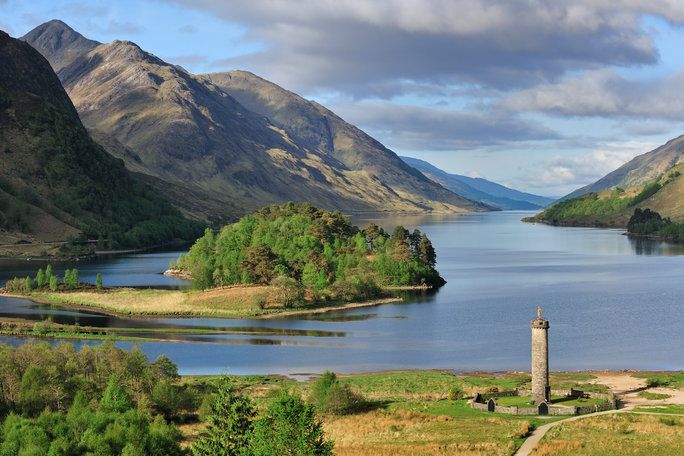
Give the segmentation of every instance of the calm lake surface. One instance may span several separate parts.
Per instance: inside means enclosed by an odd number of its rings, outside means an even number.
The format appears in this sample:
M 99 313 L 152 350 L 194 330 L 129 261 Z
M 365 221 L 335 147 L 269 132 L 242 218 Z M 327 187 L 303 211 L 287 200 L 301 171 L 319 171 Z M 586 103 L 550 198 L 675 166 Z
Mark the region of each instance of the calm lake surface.
M 94 313 L 51 308 L 19 299 L 0 298 L 0 315 L 39 319 L 50 317 L 59 322 L 111 327 L 202 327 L 232 329 L 242 334 L 189 336 L 183 342 L 146 342 L 139 345 L 152 358 L 164 353 L 177 363 L 182 374 L 233 373 L 316 373 L 327 369 L 339 372 L 439 368 L 467 371 L 530 370 L 530 320 L 535 317 L 537 305 L 541 305 L 550 324 L 550 363 L 552 370 L 615 369 L 684 369 L 684 247 L 654 241 L 629 239 L 618 230 L 551 227 L 521 223 L 526 211 L 459 215 L 354 217 L 354 222 L 362 226 L 372 221 L 389 229 L 399 224 L 426 232 L 438 251 L 438 268 L 448 283 L 437 292 L 407 295 L 405 302 L 299 319 L 265 320 L 189 319 L 140 320 L 110 317 Z M 84 281 L 94 281 L 95 273 L 103 273 L 105 285 L 116 286 L 186 287 L 188 283 L 160 275 L 178 251 L 103 258 L 96 261 L 54 265 L 56 270 L 77 266 Z M 0 282 L 14 275 L 34 274 L 40 265 L 34 262 L 0 261 Z M 4 337 L 4 343 L 20 344 L 27 339 Z

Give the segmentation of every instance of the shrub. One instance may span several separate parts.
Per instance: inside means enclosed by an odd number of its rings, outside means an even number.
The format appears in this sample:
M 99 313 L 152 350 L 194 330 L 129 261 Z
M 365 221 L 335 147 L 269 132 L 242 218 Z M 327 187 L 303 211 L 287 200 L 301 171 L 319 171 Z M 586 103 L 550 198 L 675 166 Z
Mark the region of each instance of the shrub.
M 103 283 L 102 274 L 100 273 L 99 272 L 96 276 L 96 287 L 98 290 L 102 290 L 103 288 Z
M 676 419 L 672 417 L 659 417 L 659 422 L 668 426 L 675 426 L 680 424 L 679 420 Z
M 351 414 L 360 411 L 366 407 L 367 403 L 363 397 L 351 390 L 351 388 L 348 384 L 335 383 L 330 388 L 324 406 L 322 410 L 326 413 L 329 413 L 335 415 L 342 415 Z
M 650 388 L 654 387 L 658 387 L 667 386 L 671 383 L 672 379 L 668 377 L 650 377 L 646 379 L 646 386 Z
M 321 412 L 337 415 L 343 415 L 353 413 L 359 411 L 365 407 L 367 403 L 363 397 L 351 390 L 350 385 L 341 384 L 333 372 L 325 371 L 322 375 L 314 384 L 311 392 L 310 399 Z
M 456 386 L 452 386 L 448 391 L 447 396 L 449 400 L 454 401 L 462 399 L 463 395 L 463 391 L 460 387 Z

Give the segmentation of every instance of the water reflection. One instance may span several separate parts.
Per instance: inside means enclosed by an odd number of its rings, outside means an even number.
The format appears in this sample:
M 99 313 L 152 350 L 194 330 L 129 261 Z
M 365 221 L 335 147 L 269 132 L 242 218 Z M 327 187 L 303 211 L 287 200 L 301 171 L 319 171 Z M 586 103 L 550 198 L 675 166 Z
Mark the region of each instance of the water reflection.
M 630 243 L 637 255 L 680 255 L 684 254 L 684 245 L 655 240 L 641 237 L 628 237 Z

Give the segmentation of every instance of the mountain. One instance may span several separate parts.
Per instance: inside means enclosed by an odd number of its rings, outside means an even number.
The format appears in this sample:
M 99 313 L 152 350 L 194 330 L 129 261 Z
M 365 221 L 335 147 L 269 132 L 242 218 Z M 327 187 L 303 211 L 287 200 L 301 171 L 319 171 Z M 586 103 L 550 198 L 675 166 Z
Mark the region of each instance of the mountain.
M 122 159 L 130 170 L 141 176 L 151 185 L 166 192 L 188 213 L 198 218 L 231 219 L 264 205 L 292 200 L 310 202 L 323 208 L 350 211 L 456 211 L 487 210 L 491 208 L 454 194 L 403 163 L 396 155 L 362 132 L 333 115 L 302 126 L 309 134 L 290 134 L 295 132 L 251 105 L 246 106 L 209 77 L 198 77 L 143 50 L 131 41 L 116 41 L 91 48 L 79 44 L 80 55 L 75 57 L 61 46 L 40 47 L 40 43 L 55 43 L 54 35 L 71 35 L 64 23 L 52 21 L 22 37 L 52 61 L 84 124 L 112 155 Z M 328 139 L 327 143 L 315 143 L 316 135 Z M 61 55 L 70 55 L 70 62 L 61 61 Z M 84 41 L 71 39 L 66 45 Z
M 422 172 L 427 177 L 454 192 L 469 199 L 477 201 L 505 210 L 535 210 L 543 208 L 552 203 L 555 199 L 514 190 L 483 178 L 476 178 L 455 174 L 448 173 L 438 168 L 426 161 L 410 157 L 401 157 L 406 163 Z
M 596 192 L 616 187 L 626 188 L 643 185 L 659 177 L 670 168 L 683 161 L 684 153 L 684 135 L 671 140 L 652 151 L 642 154 L 595 182 L 572 192 L 562 199 L 571 199 L 587 193 Z
M 198 225 L 187 220 L 160 195 L 131 176 L 121 161 L 112 157 L 93 141 L 79 119 L 77 112 L 47 60 L 31 46 L 0 31 L 0 164 L 0 244 L 41 241 L 58 241 L 70 236 L 84 236 L 109 242 L 110 246 L 145 246 L 177 238 L 190 239 L 197 234 Z
M 530 220 L 560 225 L 625 227 L 635 209 L 650 209 L 676 222 L 684 221 L 684 180 L 681 176 L 684 171 L 684 135 L 670 141 L 654 150 L 636 157 L 629 162 L 595 182 L 571 193 L 558 202 Z
M 20 39 L 29 43 L 44 56 L 47 58 L 55 72 L 59 72 L 63 68 L 71 63 L 77 58 L 93 49 L 102 43 L 96 41 L 87 39 L 75 31 L 62 21 L 56 20 L 52 20 L 37 27 Z

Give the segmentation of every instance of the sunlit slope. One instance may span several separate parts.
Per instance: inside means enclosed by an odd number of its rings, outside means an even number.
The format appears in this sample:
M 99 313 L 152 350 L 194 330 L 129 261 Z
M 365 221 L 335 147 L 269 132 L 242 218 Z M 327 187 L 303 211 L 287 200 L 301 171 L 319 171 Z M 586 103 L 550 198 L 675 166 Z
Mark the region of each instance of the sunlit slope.
M 591 193 L 557 203 L 527 221 L 537 221 L 556 225 L 583 226 L 625 227 L 631 216 L 636 208 L 648 208 L 675 222 L 684 222 L 684 164 L 678 164 L 664 171 L 656 178 L 643 185 L 635 185 L 627 188 L 617 187 L 610 189 Z

